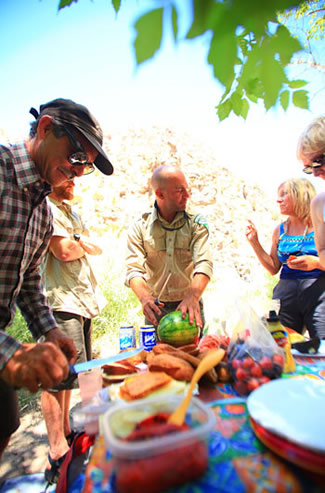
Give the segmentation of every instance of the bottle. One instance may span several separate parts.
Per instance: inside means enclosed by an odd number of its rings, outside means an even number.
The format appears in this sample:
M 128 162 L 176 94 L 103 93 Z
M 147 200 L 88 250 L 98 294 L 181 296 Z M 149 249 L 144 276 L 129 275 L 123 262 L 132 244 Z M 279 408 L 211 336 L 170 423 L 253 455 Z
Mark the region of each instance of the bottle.
M 294 359 L 291 353 L 291 344 L 289 338 L 288 333 L 284 327 L 283 327 L 275 310 L 271 310 L 267 319 L 267 327 L 279 347 L 283 349 L 285 357 L 285 361 L 283 371 L 283 373 L 293 373 L 296 369 L 296 364 Z

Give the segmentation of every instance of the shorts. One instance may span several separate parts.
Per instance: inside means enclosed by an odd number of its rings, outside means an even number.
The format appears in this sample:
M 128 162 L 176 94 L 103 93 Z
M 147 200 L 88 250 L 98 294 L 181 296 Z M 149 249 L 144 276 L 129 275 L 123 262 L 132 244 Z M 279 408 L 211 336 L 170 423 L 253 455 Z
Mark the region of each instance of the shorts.
M 19 412 L 17 391 L 15 391 L 13 387 L 9 386 L 7 383 L 0 379 L 0 441 L 9 438 L 18 428 L 20 424 L 19 416 Z
M 316 279 L 281 279 L 275 287 L 273 291 L 273 299 L 280 299 L 280 307 L 279 316 L 281 324 L 287 327 L 291 328 L 300 333 L 306 328 L 308 330 L 310 337 L 318 337 L 325 340 L 325 274 L 322 275 Z
M 77 358 L 75 363 L 79 363 L 91 360 L 92 358 L 91 340 L 92 328 L 92 320 L 82 317 L 82 316 L 66 312 L 62 312 L 54 311 L 53 314 L 56 320 L 58 328 L 67 336 L 71 338 L 74 342 L 77 350 Z M 79 387 L 77 379 L 66 389 L 74 389 Z
M 176 309 L 181 302 L 182 301 L 177 301 L 175 302 L 164 302 L 163 301 L 164 305 L 163 307 L 159 307 L 162 313 L 159 317 L 156 313 L 155 315 L 158 321 L 159 322 L 161 318 L 171 312 L 176 311 Z M 199 302 L 200 307 L 200 311 L 202 322 L 202 327 L 200 336 L 202 336 L 203 331 L 205 324 L 204 308 L 202 298 Z M 148 325 L 152 325 L 150 321 L 146 318 L 145 319 L 145 324 Z

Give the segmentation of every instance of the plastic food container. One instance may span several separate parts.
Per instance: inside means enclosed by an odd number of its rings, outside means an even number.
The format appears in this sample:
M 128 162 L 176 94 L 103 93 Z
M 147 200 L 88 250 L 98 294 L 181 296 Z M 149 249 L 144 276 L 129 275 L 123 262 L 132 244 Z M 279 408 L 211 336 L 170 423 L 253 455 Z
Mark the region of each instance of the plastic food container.
M 167 435 L 152 437 L 136 441 L 125 441 L 126 437 L 133 431 L 136 425 L 145 419 L 158 413 L 172 413 L 181 402 L 183 396 L 170 396 L 167 401 L 165 397 L 125 403 L 117 404 L 110 409 L 102 416 L 101 427 L 107 448 L 112 454 L 114 463 L 115 483 L 115 490 L 120 493 L 158 493 L 170 487 L 180 485 L 186 482 L 194 480 L 203 474 L 208 464 L 208 451 L 207 440 L 216 423 L 216 419 L 212 410 L 196 398 L 192 398 L 191 403 L 188 409 L 185 422 L 190 428 L 186 430 L 178 430 Z

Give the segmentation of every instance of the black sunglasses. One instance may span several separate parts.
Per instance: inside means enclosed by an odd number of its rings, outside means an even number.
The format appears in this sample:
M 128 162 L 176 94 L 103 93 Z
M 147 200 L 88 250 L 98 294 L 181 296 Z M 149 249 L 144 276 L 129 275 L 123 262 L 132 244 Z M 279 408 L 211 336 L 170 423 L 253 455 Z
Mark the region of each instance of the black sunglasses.
M 312 174 L 313 170 L 316 169 L 320 168 L 325 165 L 325 153 L 323 153 L 321 157 L 318 158 L 313 160 L 313 162 L 303 168 L 303 172 L 307 174 Z
M 88 158 L 87 154 L 80 143 L 69 129 L 64 125 L 64 130 L 70 139 L 73 145 L 76 150 L 68 156 L 68 162 L 74 166 L 84 166 L 84 170 L 83 175 L 88 175 L 94 172 L 95 168 L 93 163 L 88 162 Z

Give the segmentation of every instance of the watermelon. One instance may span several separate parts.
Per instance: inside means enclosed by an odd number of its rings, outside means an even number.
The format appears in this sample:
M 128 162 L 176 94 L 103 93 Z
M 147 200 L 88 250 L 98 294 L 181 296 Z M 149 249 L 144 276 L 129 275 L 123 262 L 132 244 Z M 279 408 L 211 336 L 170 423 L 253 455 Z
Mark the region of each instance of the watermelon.
M 189 322 L 188 312 L 185 319 L 182 319 L 182 315 L 180 311 L 173 311 L 160 319 L 157 329 L 157 334 L 159 341 L 177 347 L 198 342 L 200 330 L 194 321 L 192 326 Z

